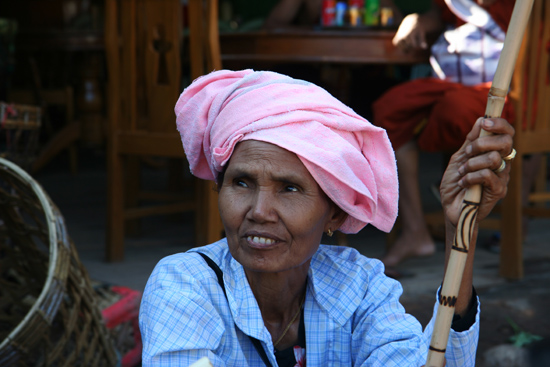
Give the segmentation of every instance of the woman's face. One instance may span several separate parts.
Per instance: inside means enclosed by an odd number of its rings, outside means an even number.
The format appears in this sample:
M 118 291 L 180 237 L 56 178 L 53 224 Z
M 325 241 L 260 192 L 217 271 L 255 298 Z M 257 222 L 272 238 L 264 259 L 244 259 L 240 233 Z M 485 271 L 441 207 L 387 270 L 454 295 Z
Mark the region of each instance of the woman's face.
M 323 232 L 330 228 L 335 231 L 345 219 L 345 214 L 330 201 L 302 163 L 295 154 L 274 145 L 258 141 L 250 140 L 238 143 L 228 164 L 219 193 L 219 209 L 224 226 L 231 254 L 247 271 L 268 272 L 279 272 L 302 266 L 309 266 L 309 261 L 318 248 Z

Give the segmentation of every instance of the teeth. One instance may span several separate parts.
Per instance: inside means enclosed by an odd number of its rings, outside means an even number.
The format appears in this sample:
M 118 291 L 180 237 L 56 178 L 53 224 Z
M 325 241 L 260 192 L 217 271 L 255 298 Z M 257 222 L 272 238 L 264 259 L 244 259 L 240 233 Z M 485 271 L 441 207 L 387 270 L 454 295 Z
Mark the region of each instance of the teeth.
M 264 245 L 270 245 L 274 243 L 275 241 L 269 238 L 254 236 L 249 236 L 246 238 L 250 241 Z

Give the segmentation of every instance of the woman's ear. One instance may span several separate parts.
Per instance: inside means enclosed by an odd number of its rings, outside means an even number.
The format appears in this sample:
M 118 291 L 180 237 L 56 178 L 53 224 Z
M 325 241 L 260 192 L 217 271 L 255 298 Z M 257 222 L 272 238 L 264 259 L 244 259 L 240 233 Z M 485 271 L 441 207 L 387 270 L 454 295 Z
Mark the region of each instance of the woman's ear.
M 327 229 L 332 229 L 330 230 L 334 231 L 338 230 L 347 218 L 348 214 L 339 207 L 337 205 L 333 204 L 333 211 L 330 219 L 328 223 L 327 224 Z

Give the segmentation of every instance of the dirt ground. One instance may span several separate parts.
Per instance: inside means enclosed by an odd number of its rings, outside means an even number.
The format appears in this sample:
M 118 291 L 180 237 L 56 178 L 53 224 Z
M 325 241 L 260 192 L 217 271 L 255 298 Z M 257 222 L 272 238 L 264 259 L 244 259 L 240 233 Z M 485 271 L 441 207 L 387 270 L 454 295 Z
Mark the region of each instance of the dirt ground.
M 481 367 L 485 366 L 484 352 L 495 346 L 507 343 L 515 333 L 510 320 L 522 331 L 542 337 L 544 340 L 530 346 L 540 346 L 543 352 L 550 353 L 550 259 L 544 258 L 535 260 L 527 260 L 525 264 L 525 277 L 521 280 L 484 288 L 476 288 L 481 301 L 481 326 L 476 365 Z M 433 297 L 427 296 L 405 297 L 401 299 L 407 311 L 418 318 L 423 325 L 427 323 L 432 315 Z

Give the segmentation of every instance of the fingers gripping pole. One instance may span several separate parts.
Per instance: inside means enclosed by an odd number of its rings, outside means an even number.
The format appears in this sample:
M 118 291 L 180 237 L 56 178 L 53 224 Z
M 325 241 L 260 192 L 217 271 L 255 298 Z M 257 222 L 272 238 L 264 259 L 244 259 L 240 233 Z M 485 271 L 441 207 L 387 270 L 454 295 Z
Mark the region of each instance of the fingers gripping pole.
M 479 184 L 468 189 L 465 195 L 447 268 L 444 276 L 434 328 L 429 348 L 426 367 L 442 367 L 446 361 L 444 357 L 459 290 L 470 246 L 470 240 L 474 229 L 476 218 L 482 195 L 482 188 Z M 516 0 L 511 19 L 496 71 L 489 94 L 486 109 L 486 117 L 500 117 L 503 109 L 505 100 L 510 83 L 514 67 L 534 0 Z M 481 135 L 488 135 L 486 131 L 482 130 Z

